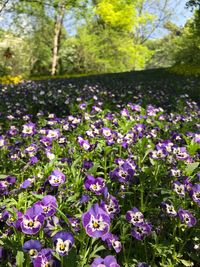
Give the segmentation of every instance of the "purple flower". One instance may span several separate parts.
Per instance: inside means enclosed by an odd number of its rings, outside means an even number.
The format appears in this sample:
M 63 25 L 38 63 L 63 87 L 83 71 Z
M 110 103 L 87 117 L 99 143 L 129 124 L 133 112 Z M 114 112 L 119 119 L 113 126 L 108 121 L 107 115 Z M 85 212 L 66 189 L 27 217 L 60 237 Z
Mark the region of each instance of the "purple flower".
M 89 211 L 85 212 L 82 216 L 82 220 L 84 228 L 85 228 L 86 232 L 89 236 L 98 238 L 103 236 L 109 232 L 110 222 L 110 218 L 108 214 L 97 204 L 94 204 L 90 209 Z
M 0 193 L 6 194 L 8 193 L 8 189 L 11 185 L 15 184 L 16 180 L 16 178 L 11 176 L 7 176 L 6 178 L 0 180 Z
M 93 167 L 94 164 L 93 164 L 92 160 L 84 160 L 83 163 L 83 168 L 86 169 L 91 169 L 89 168 Z
M 90 199 L 89 195 L 87 194 L 83 194 L 79 200 L 79 204 L 87 203 Z
M 189 227 L 191 227 L 195 225 L 196 223 L 197 222 L 195 217 L 188 211 L 181 208 L 178 211 L 178 215 L 182 223 L 184 223 Z
M 105 201 L 101 201 L 100 206 L 102 209 L 106 211 L 106 212 L 110 217 L 111 219 L 115 218 L 113 217 L 120 212 L 119 203 L 117 199 L 113 196 L 109 194 L 106 199 Z
M 106 256 L 104 259 L 100 257 L 94 259 L 93 264 L 92 262 L 91 267 L 120 267 L 120 266 L 117 262 L 116 258 L 113 256 L 109 255 L 110 256 Z
M 65 175 L 61 172 L 58 170 L 54 170 L 48 178 L 49 182 L 51 185 L 56 187 L 65 182 Z
M 34 259 L 33 264 L 34 267 L 52 266 L 53 265 L 52 254 L 52 250 L 47 248 L 48 249 L 43 249 L 39 252 L 38 256 Z
M 173 184 L 173 188 L 176 193 L 180 196 L 182 197 L 185 196 L 185 187 L 183 183 L 182 185 L 179 181 L 175 181 Z
M 134 174 L 134 170 L 130 164 L 126 162 L 124 163 L 120 166 L 121 167 L 115 169 L 114 171 L 110 172 L 110 176 L 113 180 L 115 179 L 122 183 L 124 183 L 128 181 L 130 181 Z
M 22 132 L 24 136 L 30 136 L 34 135 L 36 131 L 36 127 L 35 124 L 30 122 L 30 123 L 23 125 L 23 129 Z
M 113 233 L 108 233 L 102 237 L 102 240 L 106 242 L 108 246 L 109 249 L 113 248 L 117 254 L 118 253 L 121 251 L 122 247 L 122 245 L 117 236 L 112 234 Z
M 151 233 L 152 228 L 151 224 L 144 222 L 136 225 L 135 226 L 132 230 L 131 232 L 132 236 L 138 240 L 142 240 Z
M 26 252 L 28 252 L 28 253 L 31 258 L 32 259 L 36 258 L 38 254 L 38 253 L 42 248 L 42 246 L 39 240 L 35 240 L 31 239 L 31 240 L 26 241 L 23 246 L 23 250 Z
M 97 195 L 101 195 L 102 194 L 105 187 L 105 183 L 103 179 L 104 178 L 98 177 L 96 178 L 91 175 L 87 175 L 85 179 L 84 184 L 86 189 L 91 191 Z
M 74 230 L 75 232 L 79 232 L 80 230 L 80 220 L 77 218 L 72 217 L 68 215 L 67 217 L 68 217 L 69 222 L 71 226 Z
M 55 140 L 59 138 L 60 136 L 60 130 L 58 129 L 54 129 L 52 130 L 48 130 L 47 133 L 47 137 L 46 135 L 47 138 Z
M 41 207 L 43 211 L 40 213 L 42 214 L 46 217 L 53 216 L 55 214 L 57 206 L 56 198 L 54 196 L 48 195 L 44 197 L 43 198 L 41 201 L 35 203 L 34 205 L 36 206 L 36 205 Z
M 190 190 L 190 194 L 194 202 L 196 202 L 200 207 L 200 184 L 197 184 L 193 186 L 191 192 Z
M 38 162 L 38 158 L 36 156 L 32 156 L 30 159 L 29 163 L 31 164 L 29 165 L 33 165 Z
M 78 138 L 78 142 L 81 147 L 85 150 L 87 151 L 91 151 L 93 147 L 87 140 L 84 140 L 80 135 Z
M 57 233 L 53 236 L 53 240 L 55 247 L 55 249 L 58 254 L 62 256 L 65 256 L 71 249 L 74 243 L 74 238 L 72 234 L 64 231 L 61 231 Z
M 29 178 L 25 180 L 23 180 L 25 181 L 21 183 L 20 186 L 21 189 L 25 189 L 32 185 L 34 181 L 34 179 Z
M 6 141 L 4 137 L 2 136 L 0 136 L 0 148 L 4 147 L 6 145 Z
M 162 206 L 167 214 L 172 217 L 175 217 L 177 214 L 177 212 L 176 212 L 174 207 L 171 203 L 163 202 L 162 201 Z
M 129 211 L 127 211 L 126 215 L 126 219 L 128 222 L 134 224 L 132 225 L 137 225 L 143 223 L 144 221 L 144 216 L 138 209 L 134 207 L 135 208 L 133 208 Z
M 32 206 L 32 207 L 27 210 L 21 221 L 21 228 L 23 233 L 33 235 L 38 233 L 42 226 L 44 221 L 44 217 L 42 214 L 43 210 L 41 206 L 35 205 Z

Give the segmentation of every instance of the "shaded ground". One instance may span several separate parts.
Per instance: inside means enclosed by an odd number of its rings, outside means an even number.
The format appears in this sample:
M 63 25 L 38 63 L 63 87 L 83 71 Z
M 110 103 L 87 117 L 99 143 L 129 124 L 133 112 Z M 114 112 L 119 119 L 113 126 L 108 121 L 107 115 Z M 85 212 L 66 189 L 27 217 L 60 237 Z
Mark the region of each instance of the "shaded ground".
M 199 103 L 200 99 L 200 77 L 181 76 L 170 73 L 164 69 L 156 69 L 154 70 L 149 70 L 123 73 L 96 75 L 78 78 L 60 79 L 56 79 L 26 82 L 16 86 L 6 86 L 7 90 L 0 92 L 0 111 L 7 111 L 9 107 L 11 113 L 16 111 L 17 107 L 23 103 L 24 109 L 30 113 L 35 114 L 40 110 L 59 113 L 64 115 L 68 113 L 67 105 L 73 103 L 77 98 L 81 97 L 82 101 L 87 100 L 94 95 L 98 96 L 99 101 L 103 101 L 110 108 L 111 106 L 114 110 L 119 105 L 125 104 L 130 101 L 145 106 L 148 104 L 154 104 L 170 111 L 176 110 L 177 106 L 177 100 L 181 100 L 182 95 L 187 94 L 190 99 Z

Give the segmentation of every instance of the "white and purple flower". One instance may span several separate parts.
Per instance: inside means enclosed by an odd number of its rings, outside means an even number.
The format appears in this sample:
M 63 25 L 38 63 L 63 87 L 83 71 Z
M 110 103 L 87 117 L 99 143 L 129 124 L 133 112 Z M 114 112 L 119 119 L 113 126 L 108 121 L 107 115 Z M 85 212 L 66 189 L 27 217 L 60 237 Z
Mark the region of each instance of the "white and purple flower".
M 85 229 L 87 234 L 92 237 L 97 237 L 95 238 L 101 237 L 105 235 L 109 232 L 110 224 L 110 219 L 109 215 L 97 204 L 94 204 L 90 209 L 90 210 L 86 212 L 82 215 L 82 219 L 83 225 Z
M 72 234 L 68 232 L 62 231 L 60 231 L 53 236 L 53 241 L 55 246 L 55 250 L 59 255 L 64 256 L 68 254 L 68 253 L 71 249 L 74 243 L 74 238 Z
M 65 176 L 62 172 L 58 170 L 54 170 L 48 178 L 49 183 L 53 186 L 56 187 L 65 182 Z

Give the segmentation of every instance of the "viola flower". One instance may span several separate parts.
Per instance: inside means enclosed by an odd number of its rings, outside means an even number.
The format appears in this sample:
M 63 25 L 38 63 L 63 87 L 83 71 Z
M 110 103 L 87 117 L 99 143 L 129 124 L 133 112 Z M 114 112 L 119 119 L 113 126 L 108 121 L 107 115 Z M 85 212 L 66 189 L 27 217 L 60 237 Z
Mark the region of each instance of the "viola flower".
M 198 184 L 194 185 L 191 189 L 190 194 L 194 202 L 196 202 L 200 207 L 200 184 Z
M 143 240 L 146 236 L 150 235 L 152 228 L 151 224 L 144 222 L 136 225 L 135 226 L 131 231 L 132 236 L 138 240 Z
M 51 147 L 52 143 L 52 139 L 46 137 L 42 137 L 40 140 L 41 143 L 46 147 Z
M 112 234 L 113 233 L 108 233 L 102 237 L 102 240 L 105 241 L 108 246 L 109 249 L 112 249 L 113 248 L 117 254 L 118 253 L 121 251 L 122 247 L 122 245 L 117 236 Z
M 93 263 L 92 261 L 91 267 L 120 267 L 120 266 L 117 262 L 116 258 L 114 256 L 108 255 L 110 256 L 106 256 L 104 259 L 100 257 L 94 259 Z
M 173 217 L 177 216 L 177 212 L 176 212 L 174 207 L 171 203 L 163 202 L 162 201 L 162 206 L 167 214 L 172 217 Z
M 135 208 L 133 208 L 129 211 L 127 211 L 126 215 L 126 219 L 128 222 L 134 224 L 132 225 L 137 225 L 143 223 L 144 221 L 144 216 L 138 209 L 134 207 Z
M 36 132 L 36 125 L 35 124 L 30 122 L 30 123 L 23 125 L 23 129 L 22 132 L 25 138 L 27 136 L 31 136 L 34 135 Z
M 27 210 L 25 214 L 22 218 L 21 223 L 21 229 L 23 233 L 32 235 L 37 234 L 40 230 L 44 222 L 44 217 L 42 214 L 43 211 L 41 206 L 35 205 L 32 206 L 32 207 Z
M 81 147 L 85 150 L 87 151 L 91 151 L 93 149 L 93 145 L 91 145 L 88 141 L 83 139 L 83 138 L 79 136 L 78 138 L 78 142 Z
M 175 177 L 180 177 L 181 175 L 181 170 L 177 169 L 171 169 L 170 171 L 172 176 Z
M 26 241 L 23 246 L 23 251 L 28 253 L 31 258 L 32 259 L 36 258 L 39 252 L 42 248 L 42 246 L 39 240 L 35 240 L 31 239 L 31 240 Z
M 34 144 L 29 145 L 25 150 L 25 154 L 26 152 L 30 157 L 34 156 L 37 151 L 38 147 Z
M 6 141 L 4 137 L 2 136 L 0 136 L 0 148 L 4 147 L 6 145 Z
M 18 130 L 16 126 L 12 125 L 11 124 L 10 128 L 7 133 L 9 134 L 7 135 L 13 136 L 17 134 L 18 132 Z
M 96 195 L 100 195 L 102 194 L 105 187 L 105 183 L 103 179 L 104 178 L 98 177 L 96 178 L 91 175 L 87 175 L 84 182 L 84 185 L 86 189 L 96 194 Z
M 49 217 L 54 215 L 56 211 L 57 206 L 57 202 L 55 197 L 50 195 L 44 196 L 42 200 L 35 203 L 34 205 L 36 206 L 36 205 L 42 208 L 43 211 L 40 213 L 46 217 Z
M 72 217 L 68 215 L 67 215 L 69 222 L 72 228 L 73 228 L 75 232 L 79 232 L 80 230 L 80 220 L 77 218 Z
M 124 163 L 120 166 L 121 167 L 115 169 L 115 170 L 110 172 L 110 178 L 114 180 L 118 180 L 119 182 L 124 183 L 131 180 L 132 179 L 134 175 L 134 171 L 132 167 L 126 162 Z
M 58 170 L 54 170 L 48 178 L 48 180 L 51 185 L 56 187 L 65 182 L 65 175 L 61 172 Z
M 47 132 L 47 136 L 46 137 L 50 139 L 57 140 L 60 136 L 60 130 L 58 129 L 54 129 L 52 130 L 48 130 Z
M 181 208 L 178 211 L 178 215 L 182 223 L 184 223 L 189 227 L 191 227 L 195 225 L 197 221 L 195 217 L 188 211 Z
M 8 188 L 9 190 L 9 187 L 13 185 L 14 183 L 15 185 L 16 179 L 16 178 L 11 176 L 7 176 L 6 178 L 0 180 L 0 193 L 4 194 L 5 195 L 9 193 Z
M 53 263 L 52 250 L 47 248 L 46 249 L 42 249 L 34 260 L 33 262 L 33 266 L 36 267 L 40 267 L 53 266 Z
M 110 217 L 111 219 L 115 218 L 113 217 L 120 212 L 119 203 L 119 201 L 113 196 L 109 194 L 108 195 L 105 200 L 106 201 L 101 201 L 100 206 Z
M 84 160 L 83 163 L 83 167 L 84 169 L 88 169 L 92 168 L 94 164 L 93 164 L 92 160 Z
M 31 186 L 32 186 L 33 182 L 34 184 L 35 179 L 34 178 L 30 179 L 32 178 L 29 178 L 25 180 L 20 184 L 20 189 L 25 189 Z
M 110 137 L 111 137 L 112 133 L 112 130 L 106 127 L 105 127 L 101 129 L 100 132 L 103 136 L 107 138 Z
M 82 215 L 82 219 L 83 225 L 85 229 L 87 234 L 91 237 L 97 237 L 95 238 L 101 237 L 108 233 L 109 232 L 110 224 L 110 218 L 108 214 L 97 204 L 94 204 L 90 209 L 90 210 L 86 212 Z
M 53 236 L 53 240 L 55 247 L 56 252 L 60 255 L 63 256 L 65 256 L 71 249 L 74 243 L 74 238 L 72 234 L 64 231 L 60 231 Z
M 186 160 L 190 158 L 190 157 L 185 147 L 177 147 L 179 148 L 175 148 L 173 151 L 173 153 L 177 156 L 175 157 L 179 160 Z
M 36 164 L 38 162 L 38 158 L 36 156 L 32 156 L 29 161 L 29 164 L 32 165 Z
M 184 197 L 185 195 L 185 187 L 183 183 L 182 185 L 179 181 L 175 181 L 173 184 L 173 188 L 174 190 L 179 196 Z

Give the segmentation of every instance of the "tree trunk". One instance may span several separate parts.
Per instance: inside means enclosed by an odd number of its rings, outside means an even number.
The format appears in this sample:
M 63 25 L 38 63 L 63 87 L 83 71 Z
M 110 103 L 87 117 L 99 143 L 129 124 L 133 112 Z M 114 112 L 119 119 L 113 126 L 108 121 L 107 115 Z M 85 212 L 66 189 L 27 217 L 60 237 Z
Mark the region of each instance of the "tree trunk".
M 60 43 L 60 39 L 63 22 L 64 17 L 65 13 L 65 6 L 63 5 L 59 5 L 57 11 L 55 18 L 54 36 L 53 44 L 52 61 L 51 74 L 52 76 L 56 74 L 58 62 L 58 55 Z

